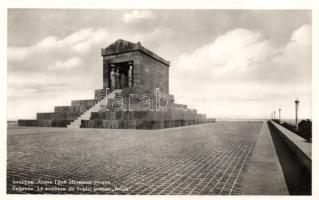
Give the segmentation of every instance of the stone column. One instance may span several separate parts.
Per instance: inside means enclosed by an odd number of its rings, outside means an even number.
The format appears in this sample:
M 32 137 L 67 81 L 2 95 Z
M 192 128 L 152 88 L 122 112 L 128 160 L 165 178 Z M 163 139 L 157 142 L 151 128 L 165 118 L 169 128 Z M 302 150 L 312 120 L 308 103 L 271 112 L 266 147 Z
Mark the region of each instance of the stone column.
M 120 68 L 118 67 L 116 67 L 116 88 L 115 86 L 116 89 L 120 89 Z
M 299 107 L 299 102 L 300 102 L 298 98 L 296 98 L 295 103 L 295 121 L 296 131 L 298 132 L 299 129 L 298 124 L 298 113 L 299 109 L 298 111 Z
M 128 87 L 133 87 L 133 63 L 131 62 L 129 62 L 128 78 Z
M 110 66 L 108 62 L 107 61 L 103 59 L 103 89 L 105 90 L 107 88 L 111 88 L 110 84 L 111 84 L 110 70 Z
M 117 89 L 116 88 L 116 80 L 115 65 L 113 64 L 111 64 L 111 70 L 110 74 L 111 84 L 111 90 Z

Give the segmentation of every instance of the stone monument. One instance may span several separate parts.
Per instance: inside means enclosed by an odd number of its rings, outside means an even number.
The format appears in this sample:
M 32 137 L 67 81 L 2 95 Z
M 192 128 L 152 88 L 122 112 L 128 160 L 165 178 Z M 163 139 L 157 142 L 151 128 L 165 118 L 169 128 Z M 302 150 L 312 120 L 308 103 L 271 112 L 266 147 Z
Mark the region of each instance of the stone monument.
M 19 120 L 18 124 L 22 126 L 57 127 L 80 128 L 106 128 L 129 129 L 157 129 L 215 122 L 215 119 L 207 119 L 204 114 L 200 114 L 194 109 L 190 109 L 185 105 L 175 103 L 173 95 L 169 94 L 169 72 L 170 62 L 164 59 L 142 46 L 140 42 L 134 43 L 119 39 L 106 48 L 101 50 L 101 54 L 103 58 L 103 88 L 95 90 L 95 99 L 83 100 L 73 100 L 70 106 L 56 106 L 53 113 L 37 113 L 37 120 Z

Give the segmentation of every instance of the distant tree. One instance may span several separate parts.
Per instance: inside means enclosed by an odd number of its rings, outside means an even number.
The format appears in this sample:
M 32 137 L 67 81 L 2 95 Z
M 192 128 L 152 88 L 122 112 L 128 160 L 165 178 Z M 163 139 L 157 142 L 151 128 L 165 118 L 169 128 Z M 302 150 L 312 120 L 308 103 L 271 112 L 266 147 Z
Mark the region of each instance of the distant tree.
M 302 120 L 302 121 L 298 123 L 298 135 L 299 135 L 305 139 L 310 142 L 312 139 L 312 124 L 311 120 L 307 119 L 306 120 Z
M 310 119 L 303 120 L 298 123 L 298 131 L 296 130 L 296 126 L 282 121 L 280 121 L 277 119 L 273 120 L 273 121 L 279 124 L 287 129 L 303 138 L 309 142 L 311 142 L 312 138 L 312 123 Z
M 279 124 L 280 124 L 280 121 L 278 119 L 274 119 L 273 121 Z

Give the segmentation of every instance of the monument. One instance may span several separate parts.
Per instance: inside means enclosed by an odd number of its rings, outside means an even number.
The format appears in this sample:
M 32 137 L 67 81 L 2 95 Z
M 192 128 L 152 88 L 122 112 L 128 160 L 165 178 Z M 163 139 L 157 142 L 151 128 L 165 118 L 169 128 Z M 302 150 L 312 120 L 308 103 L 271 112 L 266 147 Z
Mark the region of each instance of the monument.
M 103 59 L 103 88 L 95 90 L 95 99 L 83 100 L 73 100 L 70 106 L 56 106 L 53 113 L 37 113 L 37 120 L 19 120 L 18 124 L 22 126 L 57 127 L 80 128 L 105 128 L 128 129 L 158 129 L 190 125 L 215 122 L 215 119 L 207 119 L 206 115 L 197 113 L 196 109 L 190 109 L 185 105 L 176 103 L 173 95 L 169 94 L 169 72 L 170 62 L 164 59 L 142 46 L 140 42 L 134 43 L 119 39 L 101 51 Z

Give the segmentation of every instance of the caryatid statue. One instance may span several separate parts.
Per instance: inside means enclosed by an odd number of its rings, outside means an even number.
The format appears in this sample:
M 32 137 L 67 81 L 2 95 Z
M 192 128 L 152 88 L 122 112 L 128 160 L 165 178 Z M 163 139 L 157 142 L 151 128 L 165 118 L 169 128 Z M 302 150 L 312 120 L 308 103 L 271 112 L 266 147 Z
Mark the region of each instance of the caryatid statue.
M 110 74 L 111 82 L 111 88 L 112 90 L 116 89 L 116 78 L 115 65 L 113 64 L 111 64 L 111 70 Z
M 115 75 L 116 79 L 115 89 L 120 89 L 120 67 L 116 66 L 115 74 L 116 76 Z
M 128 78 L 128 87 L 132 87 L 133 85 L 133 68 L 132 64 L 133 66 L 132 62 L 129 62 Z

